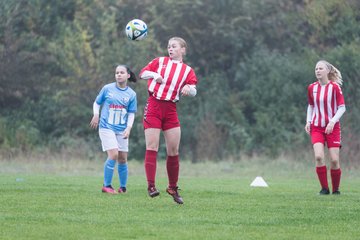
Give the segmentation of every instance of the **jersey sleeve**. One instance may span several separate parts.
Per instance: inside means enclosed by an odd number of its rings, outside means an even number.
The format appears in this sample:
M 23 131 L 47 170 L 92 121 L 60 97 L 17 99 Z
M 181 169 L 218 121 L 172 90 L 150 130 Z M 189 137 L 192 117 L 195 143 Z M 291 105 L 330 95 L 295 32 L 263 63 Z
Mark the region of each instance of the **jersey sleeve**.
M 156 58 L 154 59 L 145 66 L 140 72 L 139 76 L 141 76 L 142 75 L 144 71 L 157 72 L 159 65 L 159 58 Z
M 95 100 L 95 101 L 98 105 L 102 105 L 103 104 L 105 100 L 106 92 L 107 91 L 105 85 L 100 91 L 98 95 Z
M 308 104 L 312 106 L 314 106 L 314 101 L 312 93 L 313 85 L 311 85 L 313 84 L 309 85 L 307 90 L 308 94 L 307 93 L 308 97 Z
M 195 73 L 192 68 L 189 73 L 185 82 L 185 84 L 194 85 L 196 85 L 198 81 Z
M 137 112 L 137 98 L 135 93 L 132 98 L 131 98 L 129 103 L 128 110 L 129 113 L 133 113 Z
M 338 84 L 333 84 L 337 87 L 334 89 L 336 89 L 335 93 L 336 97 L 335 95 L 336 98 L 337 106 L 345 105 L 345 102 L 343 94 L 341 88 Z

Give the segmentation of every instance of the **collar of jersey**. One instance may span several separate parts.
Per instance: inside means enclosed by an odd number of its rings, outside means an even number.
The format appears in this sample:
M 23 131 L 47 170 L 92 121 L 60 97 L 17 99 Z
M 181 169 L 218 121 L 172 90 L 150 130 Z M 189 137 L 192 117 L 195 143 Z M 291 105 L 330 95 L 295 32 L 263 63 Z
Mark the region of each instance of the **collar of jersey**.
M 179 60 L 175 60 L 171 59 L 171 61 L 177 64 L 180 63 L 181 63 L 183 62 Z

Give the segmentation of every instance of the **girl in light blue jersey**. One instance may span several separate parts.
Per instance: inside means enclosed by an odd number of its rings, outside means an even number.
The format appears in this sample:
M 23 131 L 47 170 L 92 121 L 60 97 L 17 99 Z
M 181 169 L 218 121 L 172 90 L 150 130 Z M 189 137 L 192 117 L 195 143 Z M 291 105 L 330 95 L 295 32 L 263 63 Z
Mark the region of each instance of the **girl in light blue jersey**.
M 117 65 L 115 72 L 115 82 L 105 85 L 101 90 L 95 100 L 93 106 L 93 117 L 90 123 L 90 127 L 94 129 L 99 128 L 99 134 L 101 141 L 103 151 L 107 151 L 107 159 L 104 164 L 104 181 L 102 189 L 102 192 L 112 194 L 125 193 L 128 176 L 128 166 L 127 161 L 129 137 L 134 120 L 135 114 L 137 110 L 137 99 L 135 91 L 130 88 L 127 84 L 128 81 L 136 82 L 136 76 L 126 65 Z M 118 162 L 118 171 L 120 186 L 117 192 L 112 186 L 112 179 L 116 161 Z

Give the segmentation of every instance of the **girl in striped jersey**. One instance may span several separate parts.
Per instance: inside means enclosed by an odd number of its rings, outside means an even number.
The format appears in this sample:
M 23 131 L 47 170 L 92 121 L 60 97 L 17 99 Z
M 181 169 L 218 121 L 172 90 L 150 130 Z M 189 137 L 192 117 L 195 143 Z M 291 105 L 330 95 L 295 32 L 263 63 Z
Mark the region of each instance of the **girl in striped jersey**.
M 322 188 L 319 194 L 328 194 L 330 193 L 328 185 L 327 174 L 327 170 L 324 158 L 325 155 L 324 150 L 325 143 L 327 145 L 331 161 L 330 166 L 330 174 L 332 182 L 332 194 L 340 194 L 339 188 L 341 175 L 341 172 L 339 160 L 339 150 L 341 146 L 341 132 L 339 120 L 346 110 L 344 98 L 340 87 L 342 84 L 342 79 L 340 71 L 327 61 L 322 60 L 316 63 L 315 72 L 317 81 L 308 86 L 308 98 L 307 121 L 305 128 L 305 131 L 310 135 L 313 146 L 316 164 L 316 171 L 320 184 Z
M 179 147 L 181 134 L 181 130 L 176 107 L 176 104 L 179 100 L 180 95 L 185 96 L 195 96 L 197 92 L 196 90 L 197 78 L 192 68 L 183 62 L 183 57 L 186 53 L 186 43 L 182 38 L 174 37 L 168 41 L 168 51 L 169 57 L 157 57 L 141 70 L 140 77 L 148 80 L 148 89 L 149 97 L 145 106 L 143 123 L 144 127 L 146 145 L 146 149 L 144 165 L 148 184 L 148 193 L 150 197 L 155 197 L 160 194 L 155 185 L 155 181 L 157 162 L 157 154 L 159 147 L 160 133 L 162 130 L 165 139 L 167 155 L 166 164 L 168 179 L 168 185 L 166 192 L 171 195 L 176 203 L 183 204 L 183 199 L 178 193 L 179 159 Z

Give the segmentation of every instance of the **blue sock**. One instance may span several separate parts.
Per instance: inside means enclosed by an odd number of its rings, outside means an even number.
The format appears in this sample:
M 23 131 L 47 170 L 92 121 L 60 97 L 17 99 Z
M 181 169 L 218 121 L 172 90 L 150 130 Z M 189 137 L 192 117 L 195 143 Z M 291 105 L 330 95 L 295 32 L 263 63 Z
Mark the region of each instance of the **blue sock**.
M 107 159 L 104 164 L 104 186 L 108 186 L 111 185 L 112 180 L 113 176 L 114 169 L 116 162 L 115 160 Z
M 128 164 L 126 163 L 119 163 L 118 166 L 118 172 L 120 184 L 120 187 L 126 187 L 128 176 Z

